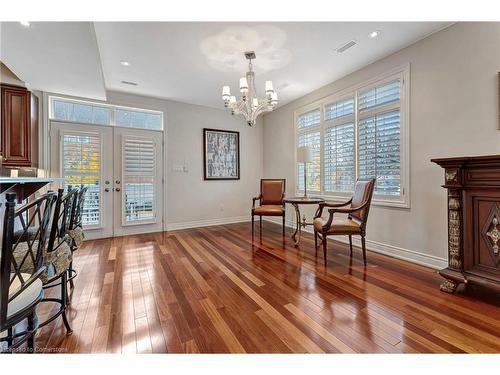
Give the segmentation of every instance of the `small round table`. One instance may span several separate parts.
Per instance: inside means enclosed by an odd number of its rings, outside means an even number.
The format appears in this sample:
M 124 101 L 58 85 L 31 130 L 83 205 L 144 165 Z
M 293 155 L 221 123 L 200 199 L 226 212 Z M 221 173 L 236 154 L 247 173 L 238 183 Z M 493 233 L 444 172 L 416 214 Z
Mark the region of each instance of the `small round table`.
M 322 198 L 318 197 L 301 197 L 295 197 L 285 198 L 283 202 L 291 204 L 294 207 L 296 215 L 296 228 L 294 233 L 292 237 L 295 243 L 295 246 L 298 246 L 301 236 L 301 229 L 306 227 L 308 225 L 313 225 L 313 223 L 306 222 L 306 218 L 304 213 L 301 218 L 300 205 L 305 205 L 318 204 L 326 201 Z

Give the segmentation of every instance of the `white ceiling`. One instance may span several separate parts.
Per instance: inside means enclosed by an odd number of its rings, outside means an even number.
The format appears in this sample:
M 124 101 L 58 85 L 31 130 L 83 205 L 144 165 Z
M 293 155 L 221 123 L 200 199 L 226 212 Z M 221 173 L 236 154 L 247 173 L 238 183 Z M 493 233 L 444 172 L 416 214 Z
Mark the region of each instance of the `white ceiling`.
M 87 22 L 40 22 L 32 23 L 30 27 L 24 27 L 18 22 L 0 22 L 0 59 L 15 74 L 31 88 L 70 95 L 104 100 L 106 96 L 104 78 L 102 72 L 101 62 L 93 25 Z
M 257 56 L 254 66 L 257 87 L 263 95 L 264 80 L 272 80 L 280 98 L 281 105 L 337 79 L 445 27 L 448 23 L 433 22 L 375 23 L 371 22 L 271 23 L 108 22 L 87 23 L 33 23 L 28 29 L 17 23 L 2 23 L 1 52 L 0 58 L 15 73 L 34 88 L 64 94 L 101 99 L 105 89 L 134 93 L 221 108 L 221 85 L 230 85 L 233 93 L 237 92 L 238 80 L 248 68 L 242 52 L 255 49 Z M 352 39 L 359 43 L 342 54 L 335 53 L 336 49 Z M 376 39 L 369 39 L 368 34 L 376 29 L 381 33 Z M 122 81 L 136 82 L 138 86 L 124 85 Z M 119 63 L 124 60 L 130 62 L 131 66 L 125 67 Z

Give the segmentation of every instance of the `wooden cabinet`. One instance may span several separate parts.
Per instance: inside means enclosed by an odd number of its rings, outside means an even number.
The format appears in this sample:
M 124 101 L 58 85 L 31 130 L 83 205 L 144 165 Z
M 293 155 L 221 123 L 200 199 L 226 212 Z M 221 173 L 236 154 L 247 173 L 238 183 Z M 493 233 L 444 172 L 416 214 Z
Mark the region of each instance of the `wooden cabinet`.
M 31 128 L 32 124 L 31 107 L 31 94 L 26 88 L 1 84 L 1 151 L 3 158 L 3 164 L 6 166 L 31 166 Z
M 445 169 L 445 182 L 443 186 L 448 192 L 448 267 L 439 273 L 447 279 L 441 286 L 441 290 L 448 292 L 454 292 L 458 283 L 478 284 L 500 293 L 500 155 L 489 156 L 435 159 L 431 160 Z

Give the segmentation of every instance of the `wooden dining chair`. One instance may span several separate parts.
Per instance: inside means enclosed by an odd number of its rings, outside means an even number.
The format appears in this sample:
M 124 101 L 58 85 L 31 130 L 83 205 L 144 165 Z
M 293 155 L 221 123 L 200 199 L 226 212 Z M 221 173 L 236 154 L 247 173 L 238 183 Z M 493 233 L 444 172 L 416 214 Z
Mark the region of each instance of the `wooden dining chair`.
M 333 235 L 349 235 L 350 252 L 351 256 L 353 251 L 352 242 L 352 236 L 357 235 L 361 236 L 361 240 L 364 263 L 366 267 L 366 248 L 365 244 L 366 226 L 376 179 L 358 180 L 355 185 L 353 197 L 348 201 L 340 204 L 324 202 L 320 204 L 313 221 L 314 227 L 315 249 L 317 256 L 318 238 L 322 240 L 325 266 L 327 262 L 327 237 Z M 322 219 L 323 211 L 325 207 L 330 207 L 329 211 L 329 216 L 327 220 Z M 346 218 L 333 218 L 336 213 L 347 214 Z
M 262 234 L 262 216 L 269 216 L 282 217 L 282 226 L 283 238 L 285 235 L 285 213 L 286 213 L 284 200 L 286 180 L 284 179 L 261 179 L 259 196 L 253 198 L 252 211 L 251 209 L 252 221 L 252 239 L 254 234 L 254 216 L 259 216 L 260 220 L 260 231 Z M 259 206 L 255 207 L 256 201 L 259 201 Z

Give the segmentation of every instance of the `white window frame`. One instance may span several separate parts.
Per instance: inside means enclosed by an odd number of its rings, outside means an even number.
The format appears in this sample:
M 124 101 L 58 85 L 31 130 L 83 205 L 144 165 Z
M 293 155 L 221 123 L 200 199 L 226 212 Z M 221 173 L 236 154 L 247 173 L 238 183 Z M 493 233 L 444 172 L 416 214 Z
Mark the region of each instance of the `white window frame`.
M 48 110 L 49 120 L 54 121 L 69 123 L 74 123 L 79 124 L 83 122 L 77 121 L 72 121 L 57 119 L 53 117 L 54 109 L 54 100 L 58 100 L 66 102 L 71 102 L 81 104 L 85 104 L 98 107 L 109 108 L 111 111 L 111 115 L 110 124 L 87 123 L 93 125 L 109 126 L 124 127 L 122 126 L 117 126 L 115 120 L 115 112 L 117 109 L 141 112 L 159 115 L 161 116 L 161 129 L 156 129 L 129 127 L 125 127 L 123 128 L 141 129 L 159 131 L 164 131 L 164 112 L 160 111 L 141 108 L 132 107 L 116 105 L 109 104 L 95 101 L 78 99 L 70 98 L 62 96 L 54 95 L 48 95 Z
M 383 196 L 375 194 L 372 200 L 373 204 L 379 206 L 406 208 L 411 208 L 410 199 L 410 63 L 394 68 L 371 79 L 349 87 L 300 108 L 294 112 L 294 183 L 296 195 L 301 195 L 304 191 L 299 191 L 298 180 L 297 143 L 299 134 L 320 128 L 320 163 L 321 167 L 320 178 L 320 191 L 309 191 L 307 192 L 328 200 L 343 202 L 353 194 L 336 192 L 332 193 L 324 192 L 324 153 L 323 146 L 325 129 L 335 124 L 343 123 L 342 119 L 325 120 L 325 107 L 334 102 L 342 100 L 348 97 L 354 97 L 355 105 L 354 119 L 355 129 L 355 178 L 359 176 L 358 165 L 358 120 L 359 114 L 357 102 L 359 91 L 372 88 L 399 78 L 401 82 L 400 112 L 401 190 L 401 195 L 397 197 Z M 320 109 L 320 124 L 304 129 L 298 129 L 297 124 L 299 116 L 315 109 Z M 390 103 L 386 107 L 390 107 L 394 104 Z M 365 112 L 370 113 L 370 109 Z

